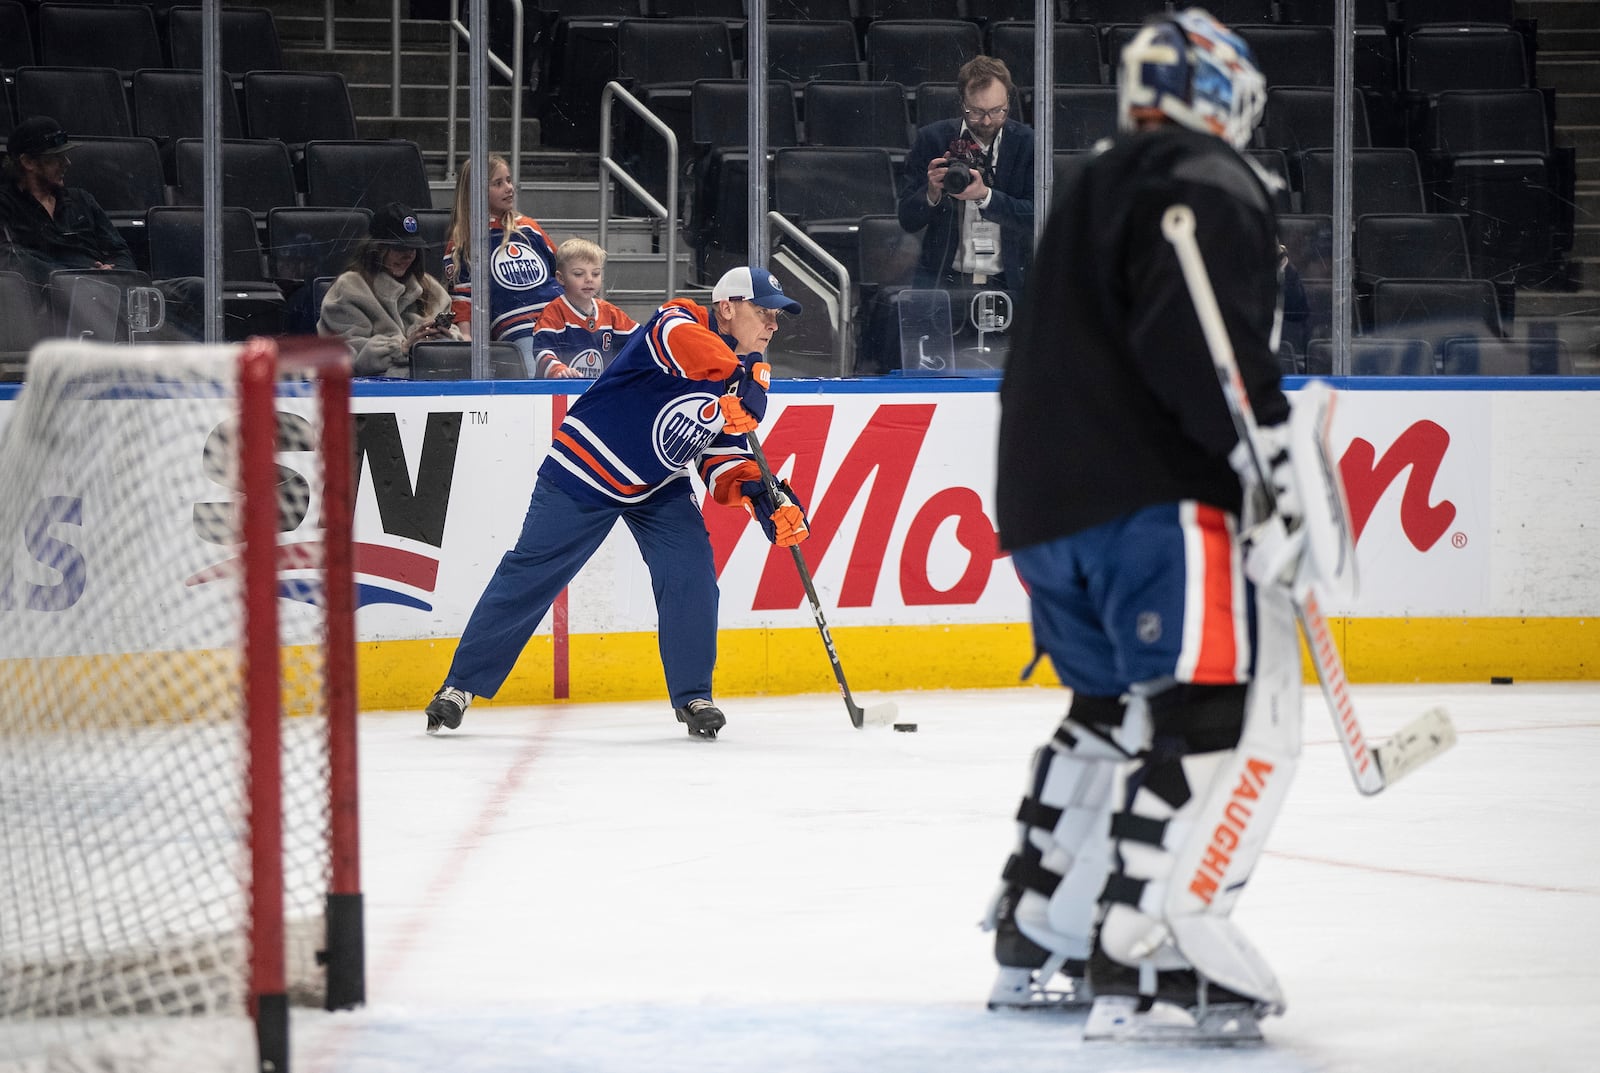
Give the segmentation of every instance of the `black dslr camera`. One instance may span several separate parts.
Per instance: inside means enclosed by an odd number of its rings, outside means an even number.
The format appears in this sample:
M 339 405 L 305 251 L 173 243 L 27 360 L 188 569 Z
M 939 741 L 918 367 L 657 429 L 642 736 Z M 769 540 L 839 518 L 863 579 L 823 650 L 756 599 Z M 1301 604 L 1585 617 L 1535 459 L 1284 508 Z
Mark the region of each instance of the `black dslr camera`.
M 958 194 L 966 190 L 973 180 L 975 174 L 982 175 L 986 182 L 992 182 L 987 165 L 987 154 L 978 142 L 963 136 L 951 142 L 945 154 L 947 167 L 942 186 L 947 193 Z

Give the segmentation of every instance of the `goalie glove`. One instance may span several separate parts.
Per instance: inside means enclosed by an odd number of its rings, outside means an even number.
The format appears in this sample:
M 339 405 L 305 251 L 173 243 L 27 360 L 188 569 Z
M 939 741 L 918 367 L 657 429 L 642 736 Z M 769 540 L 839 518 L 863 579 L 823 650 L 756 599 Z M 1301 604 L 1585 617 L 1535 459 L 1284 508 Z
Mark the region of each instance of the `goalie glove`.
M 1230 455 L 1230 462 L 1241 477 L 1244 496 L 1242 523 L 1245 574 L 1254 582 L 1292 588 L 1296 582 L 1305 553 L 1304 511 L 1290 451 L 1289 427 L 1288 423 L 1258 428 L 1260 453 L 1267 467 L 1265 488 L 1247 446 L 1242 440 Z
M 809 535 L 808 520 L 803 506 L 786 480 L 778 483 L 774 494 L 769 493 L 762 481 L 745 481 L 741 486 L 745 506 L 760 524 L 769 541 L 778 547 L 792 547 L 804 541 Z
M 724 432 L 740 436 L 757 428 L 766 411 L 766 393 L 770 383 L 771 365 L 750 354 L 727 380 L 727 392 L 718 400 L 724 419 Z

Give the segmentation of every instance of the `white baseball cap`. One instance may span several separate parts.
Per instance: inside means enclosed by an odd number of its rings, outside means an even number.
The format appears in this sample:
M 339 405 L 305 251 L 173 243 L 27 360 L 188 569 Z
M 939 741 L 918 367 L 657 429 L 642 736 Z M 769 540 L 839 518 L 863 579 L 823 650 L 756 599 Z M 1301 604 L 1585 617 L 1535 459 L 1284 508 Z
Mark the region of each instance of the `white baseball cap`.
M 800 303 L 786 296 L 778 279 L 767 269 L 756 266 L 741 266 L 727 271 L 715 285 L 712 296 L 713 301 L 734 300 L 745 300 L 764 308 L 781 310 L 793 314 L 799 314 L 802 310 Z

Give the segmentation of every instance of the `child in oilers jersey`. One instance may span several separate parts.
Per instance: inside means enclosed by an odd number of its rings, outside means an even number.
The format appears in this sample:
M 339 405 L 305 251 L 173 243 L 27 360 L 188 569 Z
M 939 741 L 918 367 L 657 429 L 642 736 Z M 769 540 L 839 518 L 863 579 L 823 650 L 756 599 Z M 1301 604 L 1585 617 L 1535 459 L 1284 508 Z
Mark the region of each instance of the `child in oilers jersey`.
M 555 254 L 553 245 L 537 221 L 516 211 L 516 193 L 507 161 L 494 153 L 488 157 L 489 256 L 488 289 L 491 341 L 506 340 L 518 346 L 528 369 L 533 367 L 533 330 L 546 305 L 560 294 L 561 288 L 555 277 Z M 462 162 L 444 260 L 445 282 L 450 292 L 457 325 L 469 336 L 476 267 L 471 264 L 471 186 L 476 172 L 470 160 Z
M 599 297 L 607 252 L 596 243 L 579 237 L 564 240 L 556 252 L 556 277 L 564 292 L 546 306 L 535 328 L 533 342 L 536 364 L 531 374 L 537 378 L 596 378 L 634 332 L 638 325 L 618 307 Z

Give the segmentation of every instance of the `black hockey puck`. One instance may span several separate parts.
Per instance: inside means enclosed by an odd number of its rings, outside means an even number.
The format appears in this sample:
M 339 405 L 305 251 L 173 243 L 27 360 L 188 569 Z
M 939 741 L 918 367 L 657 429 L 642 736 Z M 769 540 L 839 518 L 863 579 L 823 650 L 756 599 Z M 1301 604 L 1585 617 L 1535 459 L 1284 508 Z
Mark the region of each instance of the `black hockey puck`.
M 1490 680 L 1490 684 L 1499 685 L 1508 685 L 1513 684 L 1513 677 L 1509 676 L 1491 676 Z
M 918 728 L 918 724 L 913 722 L 898 722 L 893 724 L 893 729 L 898 732 L 917 732 Z

